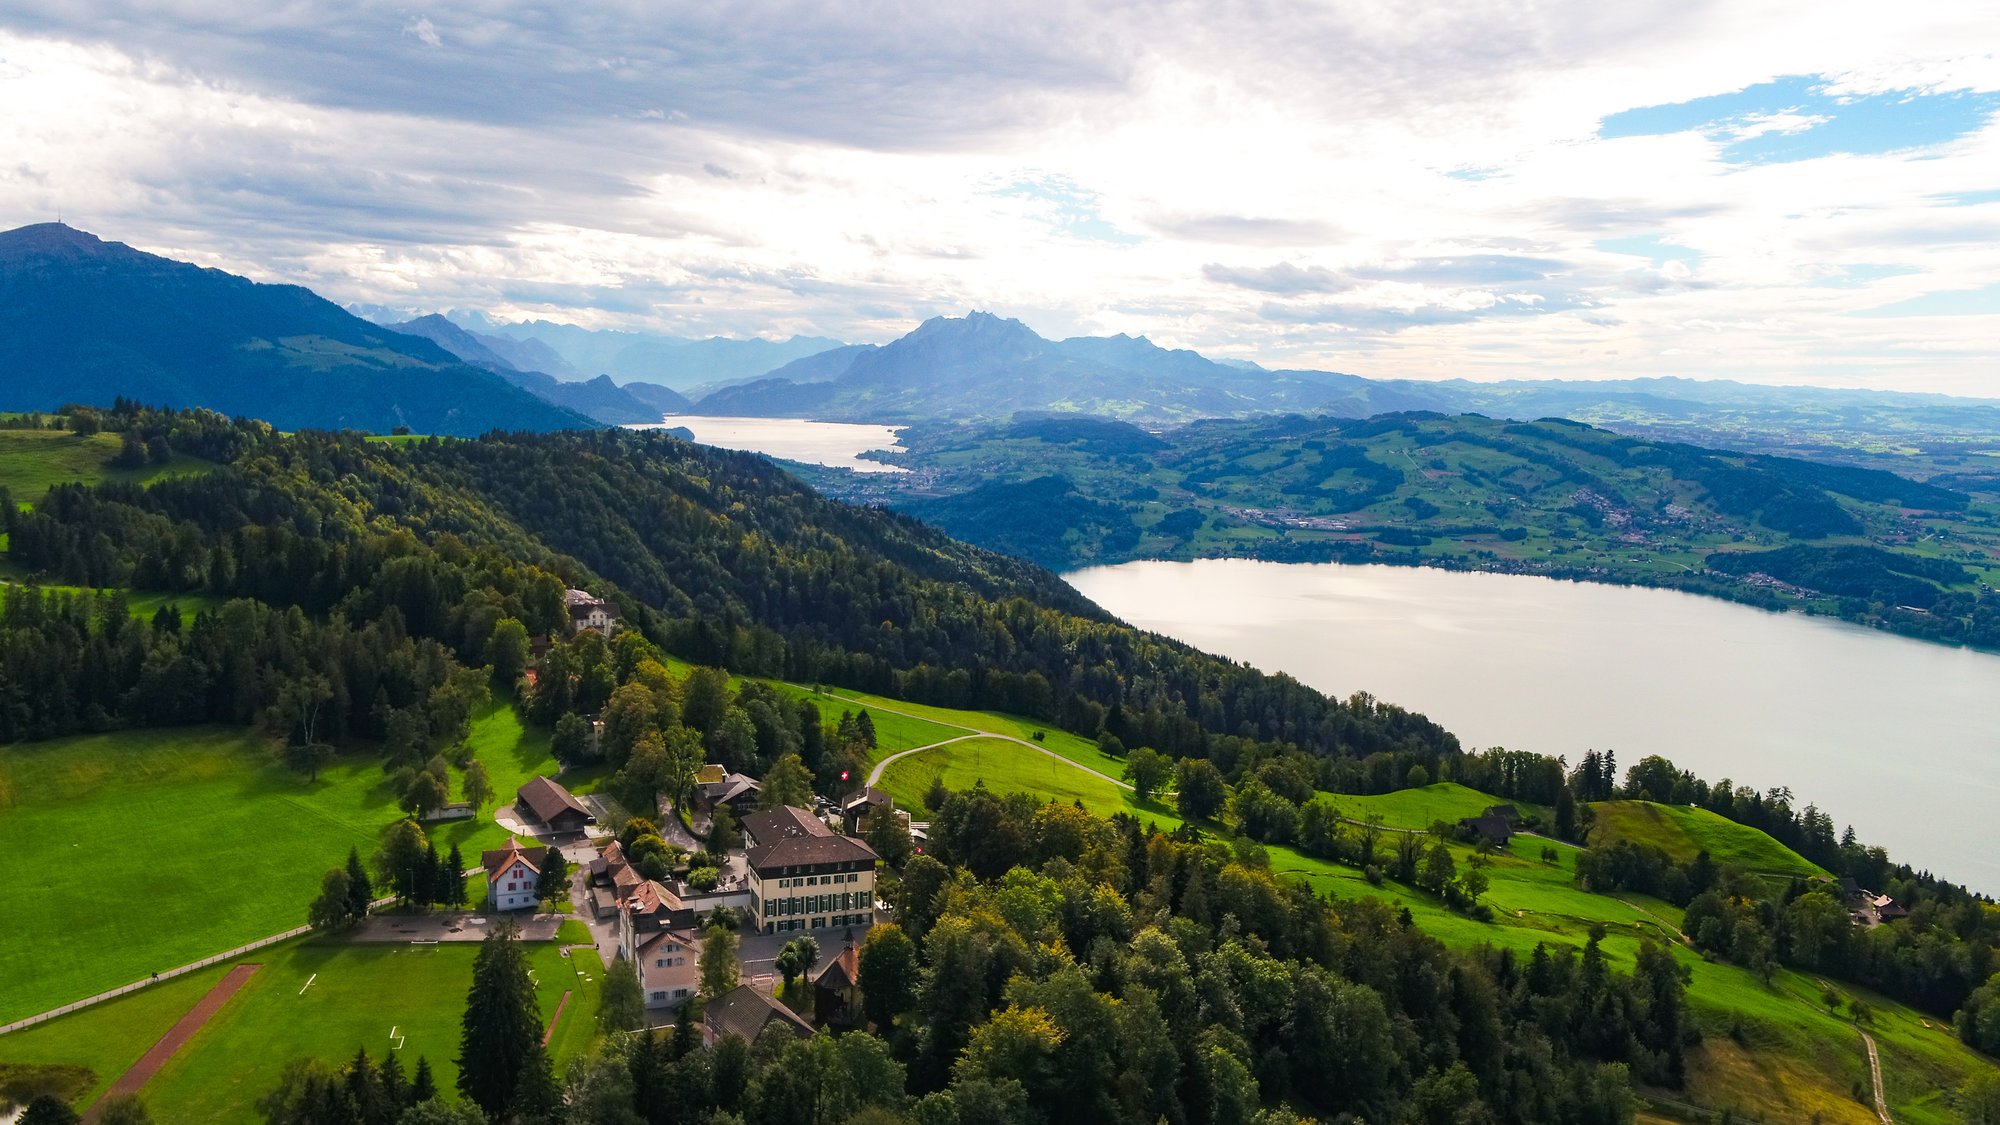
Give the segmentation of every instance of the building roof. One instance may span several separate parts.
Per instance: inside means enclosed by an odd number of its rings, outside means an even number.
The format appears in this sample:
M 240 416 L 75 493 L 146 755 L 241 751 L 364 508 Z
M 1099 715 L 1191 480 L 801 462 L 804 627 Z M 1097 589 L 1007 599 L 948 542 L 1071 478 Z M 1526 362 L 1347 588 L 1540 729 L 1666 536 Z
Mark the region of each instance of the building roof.
M 699 954 L 701 946 L 700 938 L 691 931 L 668 927 L 651 932 L 635 944 L 635 952 L 642 954 L 651 947 L 663 941 L 671 941 L 683 946 L 691 952 Z
M 696 775 L 696 781 L 700 784 L 708 784 L 723 781 L 727 776 L 729 771 L 721 764 L 709 763 L 701 766 Z
M 1511 822 L 1517 822 L 1520 818 L 1520 814 L 1514 805 L 1510 803 L 1493 805 L 1485 809 L 1484 815 L 1501 817 Z
M 858 812 L 873 808 L 887 806 L 892 803 L 888 794 L 880 789 L 870 786 L 851 796 L 842 804 L 843 812 Z
M 581 606 L 587 607 L 607 604 L 603 599 L 585 590 L 574 588 L 567 588 L 564 594 L 565 605 L 573 608 Z
M 858 986 L 859 980 L 858 951 L 855 945 L 850 941 L 837 956 L 824 967 L 813 979 L 815 985 L 833 990 L 842 990 Z
M 524 847 L 519 841 L 510 837 L 507 848 L 482 851 L 482 865 L 489 882 L 496 877 L 517 859 L 524 863 L 538 875 L 548 849 L 543 846 Z
M 562 786 L 548 777 L 536 777 L 521 787 L 518 793 L 518 800 L 524 804 L 544 823 L 550 823 L 557 816 L 565 812 L 574 812 L 589 820 L 595 819 L 588 809 Z
M 768 1024 L 779 1021 L 800 1038 L 810 1037 L 815 1031 L 808 1022 L 774 999 L 746 983 L 711 1001 L 704 1012 L 704 1021 L 716 1039 L 734 1035 L 753 1043 Z
M 1461 827 L 1472 831 L 1485 840 L 1504 843 L 1512 834 L 1513 829 L 1506 817 L 1488 813 L 1479 817 L 1465 818 L 1458 821 Z
M 628 911 L 635 914 L 651 914 L 662 911 L 670 913 L 682 909 L 682 900 L 658 881 L 646 880 L 641 882 L 627 895 L 621 896 Z
M 761 793 L 761 781 L 740 774 L 730 773 L 718 780 L 700 783 L 698 787 L 702 799 L 711 804 L 735 801 L 747 794 Z
M 743 826 L 753 842 L 747 856 L 750 867 L 757 870 L 845 862 L 874 862 L 878 855 L 864 843 L 851 837 L 836 834 L 806 810 L 788 806 L 754 813 L 744 818 Z

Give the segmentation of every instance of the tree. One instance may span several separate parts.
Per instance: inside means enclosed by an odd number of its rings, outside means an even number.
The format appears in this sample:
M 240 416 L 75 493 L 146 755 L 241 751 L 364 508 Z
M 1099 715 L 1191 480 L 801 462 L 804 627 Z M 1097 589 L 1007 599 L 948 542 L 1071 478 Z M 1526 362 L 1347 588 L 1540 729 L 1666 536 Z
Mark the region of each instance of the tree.
M 400 803 L 401 808 L 420 820 L 448 802 L 448 790 L 432 771 L 426 769 L 417 773 L 402 796 Z
M 914 1006 L 921 971 L 914 943 L 896 923 L 884 923 L 871 929 L 864 940 L 859 955 L 859 982 L 865 1011 L 869 1020 L 885 1032 L 890 1027 L 896 1016 Z
M 318 742 L 288 742 L 283 750 L 284 761 L 292 768 L 307 775 L 309 783 L 316 783 L 318 772 L 333 758 L 334 748 L 330 745 Z
M 66 1102 L 52 1095 L 42 1094 L 31 1100 L 22 1114 L 16 1121 L 16 1125 L 77 1125 L 81 1118 Z
M 286 738 L 288 746 L 295 746 L 305 750 L 317 749 L 330 757 L 331 747 L 325 746 L 319 738 L 319 724 L 324 705 L 333 699 L 333 689 L 326 676 L 308 672 L 281 681 L 273 701 L 267 711 L 268 723 Z M 323 756 L 309 767 L 310 780 L 316 781 L 317 769 L 324 760 Z M 305 760 L 313 761 L 309 754 Z
M 364 919 L 372 909 L 375 896 L 373 886 L 360 860 L 357 849 L 351 847 L 345 869 L 348 881 L 348 914 L 356 920 Z
M 438 1098 L 439 1091 L 436 1085 L 433 1072 L 426 1056 L 419 1056 L 417 1065 L 412 1075 L 407 1097 L 412 1104 L 420 1104 Z
M 704 998 L 712 1000 L 734 989 L 740 981 L 740 967 L 738 959 L 738 937 L 734 931 L 719 923 L 711 923 L 704 932 L 702 949 L 698 961 L 701 994 Z
M 1131 751 L 1127 757 L 1124 772 L 1125 779 L 1132 785 L 1136 797 L 1142 803 L 1151 799 L 1167 782 L 1172 775 L 1173 765 L 1168 758 L 1149 747 L 1141 746 Z
M 396 897 L 414 903 L 419 889 L 419 869 L 423 867 L 426 876 L 435 868 L 435 862 L 429 862 L 427 841 L 420 825 L 406 818 L 391 828 L 374 859 L 374 868 L 380 883 L 393 887 Z
M 855 722 L 862 743 L 869 749 L 876 749 L 878 745 L 875 726 L 869 712 L 864 708 L 857 713 Z
M 308 906 L 308 922 L 312 928 L 324 931 L 345 929 L 357 920 L 353 913 L 349 878 L 346 872 L 338 867 L 327 871 L 323 877 L 321 894 Z
M 1974 1075 L 1961 1090 L 1960 1107 L 1965 1125 L 2000 1125 L 2000 1074 L 1989 1069 Z
M 764 777 L 758 803 L 760 808 L 796 807 L 810 809 L 813 804 L 813 776 L 797 754 L 787 754 L 775 761 Z
M 641 735 L 655 732 L 658 704 L 652 689 L 641 683 L 629 682 L 614 690 L 602 716 L 603 726 L 599 753 L 615 767 L 624 767 Z
M 871 815 L 864 839 L 869 846 L 891 868 L 900 869 L 914 852 L 914 843 L 906 821 L 893 810 L 884 808 Z
M 568 898 L 570 875 L 569 864 L 558 847 L 550 846 L 546 852 L 537 876 L 536 893 L 537 899 L 549 904 Z
M 471 759 L 466 762 L 461 787 L 462 798 L 476 813 L 494 796 L 487 769 L 478 759 Z
M 413 1102 L 397 1120 L 395 1125 L 489 1125 L 488 1118 L 482 1109 L 475 1105 L 449 1102 L 435 1096 Z
M 493 669 L 492 680 L 504 689 L 511 691 L 525 672 L 531 652 L 531 640 L 525 625 L 514 617 L 505 617 L 496 623 L 487 641 L 484 656 L 485 662 Z
M 706 850 L 713 855 L 724 855 L 742 846 L 743 842 L 742 832 L 735 816 L 728 806 L 719 803 L 711 815 L 710 829 L 705 840 Z
M 465 881 L 465 864 L 459 847 L 455 842 L 451 847 L 440 874 L 440 891 L 437 902 L 445 906 L 460 907 L 468 906 L 468 896 Z
M 1209 820 L 1224 807 L 1227 795 L 1227 787 L 1221 773 L 1209 759 L 1182 759 L 1176 770 L 1179 808 L 1183 816 L 1191 820 Z
M 605 1032 L 633 1031 L 641 1027 L 645 1019 L 643 989 L 634 964 L 624 957 L 616 957 L 607 969 L 600 999 L 599 1026 Z
M 808 934 L 787 941 L 780 950 L 773 964 L 781 974 L 785 988 L 789 989 L 795 980 L 811 971 L 819 956 L 819 948 L 817 940 Z
M 523 1075 L 538 1057 L 546 1066 L 546 1056 L 541 1054 L 542 1023 L 533 985 L 514 925 L 502 922 L 482 942 L 473 967 L 473 978 L 462 1023 L 458 1084 L 461 1093 L 496 1119 L 512 1105 Z
M 582 717 L 572 712 L 566 712 L 555 721 L 551 741 L 551 753 L 557 760 L 565 765 L 581 763 L 589 757 L 590 726 Z

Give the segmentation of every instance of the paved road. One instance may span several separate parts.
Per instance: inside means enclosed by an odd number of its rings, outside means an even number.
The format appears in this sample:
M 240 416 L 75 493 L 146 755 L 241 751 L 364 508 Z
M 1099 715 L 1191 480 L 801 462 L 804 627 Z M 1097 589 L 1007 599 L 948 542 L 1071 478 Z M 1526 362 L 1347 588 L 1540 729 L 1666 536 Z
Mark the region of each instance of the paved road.
M 822 697 L 852 703 L 878 711 L 900 715 L 967 732 L 967 734 L 899 752 L 877 762 L 865 782 L 870 786 L 877 785 L 887 766 L 898 759 L 941 747 L 977 738 L 987 738 L 1012 743 L 1040 753 L 1127 790 L 1133 789 L 1129 783 L 1078 763 L 1040 744 L 1012 736 L 946 721 L 930 716 L 903 711 L 839 695 L 827 691 Z

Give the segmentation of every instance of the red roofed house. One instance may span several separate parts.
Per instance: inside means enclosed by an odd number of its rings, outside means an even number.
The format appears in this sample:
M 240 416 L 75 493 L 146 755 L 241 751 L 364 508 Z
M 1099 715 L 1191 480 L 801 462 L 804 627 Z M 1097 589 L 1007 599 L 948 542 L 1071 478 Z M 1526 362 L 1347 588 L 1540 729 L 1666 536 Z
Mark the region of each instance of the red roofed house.
M 487 906 L 496 911 L 531 909 L 537 904 L 536 887 L 541 865 L 549 849 L 541 846 L 525 847 L 511 837 L 507 848 L 482 852 L 482 866 L 488 879 Z

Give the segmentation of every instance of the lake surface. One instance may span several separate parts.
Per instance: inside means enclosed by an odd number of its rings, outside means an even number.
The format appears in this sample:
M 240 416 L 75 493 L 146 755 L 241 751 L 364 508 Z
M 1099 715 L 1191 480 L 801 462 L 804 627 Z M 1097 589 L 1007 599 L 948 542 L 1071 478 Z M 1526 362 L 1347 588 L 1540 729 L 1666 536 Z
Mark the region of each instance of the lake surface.
M 686 427 L 699 443 L 735 450 L 748 451 L 799 462 L 851 469 L 860 472 L 905 472 L 904 468 L 862 458 L 858 455 L 875 450 L 902 450 L 896 427 L 783 419 L 680 415 L 668 415 L 660 424 L 632 426 L 637 429 Z
M 1343 697 L 1356 690 L 1429 714 L 1471 747 L 1501 746 L 1566 756 L 1573 765 L 1587 748 L 1615 750 L 1621 772 L 1647 754 L 1661 754 L 1707 780 L 1792 788 L 1795 808 L 1812 803 L 1897 859 L 1990 893 L 2000 892 L 2000 848 L 1992 825 L 2000 809 L 2000 656 L 1920 642 L 1825 619 L 1764 611 L 1678 592 L 1421 568 L 1212 560 L 1188 563 L 1144 562 L 1085 570 L 1065 576 L 1080 591 L 1122 619 Z

